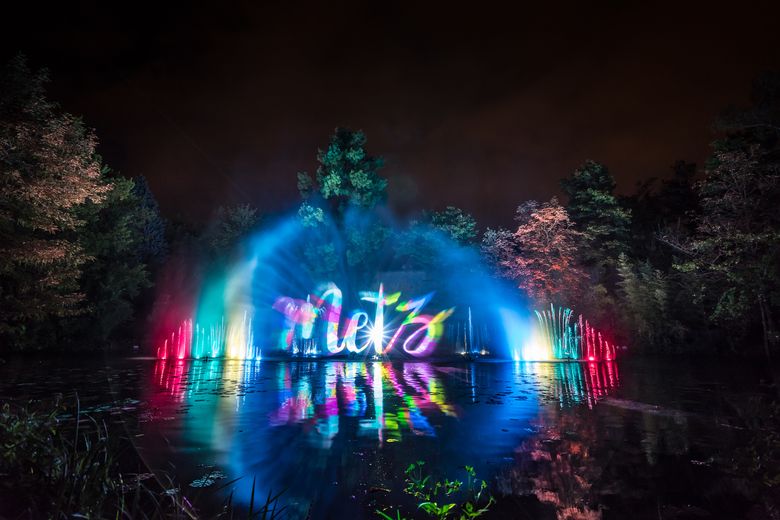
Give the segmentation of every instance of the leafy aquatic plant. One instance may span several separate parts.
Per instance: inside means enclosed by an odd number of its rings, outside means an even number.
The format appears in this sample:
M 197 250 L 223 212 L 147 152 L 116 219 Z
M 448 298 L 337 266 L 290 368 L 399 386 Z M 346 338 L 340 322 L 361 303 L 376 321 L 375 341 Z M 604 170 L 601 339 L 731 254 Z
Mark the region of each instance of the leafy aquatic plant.
M 463 466 L 467 477 L 464 487 L 464 481 L 454 479 L 435 480 L 432 475 L 424 472 L 425 461 L 417 461 L 409 465 L 405 471 L 405 486 L 404 491 L 419 501 L 417 510 L 422 510 L 429 516 L 438 520 L 444 520 L 454 515 L 460 520 L 468 520 L 480 517 L 488 511 L 495 501 L 488 491 L 486 482 L 478 478 L 473 466 Z M 377 515 L 385 520 L 405 520 L 397 509 L 395 518 L 382 511 L 377 510 Z

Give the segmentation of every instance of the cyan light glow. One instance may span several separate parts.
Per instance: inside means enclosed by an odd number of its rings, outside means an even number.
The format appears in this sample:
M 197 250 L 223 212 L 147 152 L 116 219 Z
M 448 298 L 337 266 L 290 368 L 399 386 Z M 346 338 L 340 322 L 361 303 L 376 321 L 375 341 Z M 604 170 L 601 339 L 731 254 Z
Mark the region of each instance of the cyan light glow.
M 290 218 L 242 243 L 228 263 L 190 269 L 180 276 L 192 275 L 192 281 L 164 293 L 161 316 L 155 327 L 154 348 L 159 359 L 211 358 L 258 359 L 279 354 L 314 357 L 335 355 L 368 357 L 399 355 L 419 357 L 462 354 L 467 359 L 486 356 L 525 361 L 583 360 L 588 361 L 609 361 L 615 358 L 616 348 L 611 338 L 568 308 L 551 306 L 546 310 L 533 311 L 517 288 L 485 271 L 476 252 L 443 241 L 433 252 L 440 267 L 434 272 L 365 272 L 370 267 L 342 265 L 322 284 L 323 275 L 315 266 L 323 254 L 305 239 L 300 223 Z

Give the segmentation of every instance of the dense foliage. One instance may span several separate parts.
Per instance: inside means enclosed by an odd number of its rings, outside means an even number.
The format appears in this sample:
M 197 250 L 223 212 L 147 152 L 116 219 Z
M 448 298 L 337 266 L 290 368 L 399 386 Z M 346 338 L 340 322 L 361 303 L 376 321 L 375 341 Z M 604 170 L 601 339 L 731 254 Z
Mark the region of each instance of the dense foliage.
M 697 187 L 703 212 L 697 220 L 697 231 L 689 244 L 690 254 L 678 267 L 683 270 L 690 270 L 700 278 L 701 291 L 711 293 L 716 300 L 711 317 L 717 322 L 744 335 L 756 322 L 746 318 L 758 310 L 764 335 L 764 347 L 768 356 L 771 343 L 777 343 L 773 314 L 780 301 L 780 213 L 777 206 L 780 199 L 780 165 L 776 150 L 767 150 L 756 143 L 746 149 L 730 151 L 717 150 L 706 177 Z
M 317 153 L 318 166 L 315 178 L 304 172 L 298 174 L 298 189 L 303 200 L 298 213 L 307 234 L 306 245 L 302 252 L 307 268 L 314 276 L 331 277 L 337 272 L 363 265 L 367 271 L 376 266 L 375 262 L 389 232 L 374 208 L 386 199 L 387 180 L 378 174 L 384 163 L 383 158 L 370 156 L 365 149 L 366 137 L 362 132 L 343 128 L 337 128 L 327 148 Z
M 369 156 L 365 150 L 366 138 L 362 131 L 354 131 L 344 128 L 337 128 L 327 148 L 318 152 L 317 158 L 319 165 L 314 179 L 308 174 L 304 172 L 298 174 L 298 187 L 302 197 L 307 198 L 316 195 L 329 202 L 332 208 L 342 213 L 352 206 L 372 208 L 385 199 L 386 194 L 387 180 L 377 174 L 384 164 L 383 158 Z
M 161 259 L 165 251 L 161 219 L 151 193 L 134 192 L 136 182 L 112 174 L 96 153 L 97 138 L 76 118 L 62 111 L 45 97 L 46 74 L 29 70 L 24 59 L 19 57 L 9 63 L 3 73 L 0 88 L 0 343 L 4 349 L 37 349 L 60 345 L 104 343 L 119 326 L 131 319 L 138 296 L 150 283 L 147 264 Z
M 483 241 L 483 252 L 488 255 L 496 255 L 494 259 L 505 277 L 513 280 L 535 301 L 563 304 L 569 301 L 576 301 L 582 294 L 585 275 L 579 263 L 577 244 L 582 236 L 574 227 L 565 208 L 554 198 L 547 202 L 528 201 L 518 206 L 515 217 L 518 227 L 512 234 L 504 230 L 486 232 Z
M 477 223 L 473 216 L 459 208 L 452 206 L 448 206 L 445 210 L 433 213 L 430 218 L 430 222 L 432 227 L 441 231 L 447 236 L 458 244 L 468 244 L 474 241 L 477 236 Z
M 75 234 L 85 225 L 77 213 L 78 206 L 88 201 L 99 204 L 105 200 L 109 188 L 101 182 L 101 165 L 95 154 L 96 139 L 75 117 L 60 113 L 44 96 L 45 74 L 31 72 L 22 58 L 16 58 L 5 68 L 0 87 L 0 244 L 0 335 L 6 345 L 30 344 L 46 325 L 47 321 L 80 312 L 84 296 L 78 284 L 81 267 L 90 259 Z
M 241 204 L 235 206 L 219 207 L 214 214 L 208 226 L 203 232 L 201 239 L 209 254 L 216 257 L 227 254 L 241 239 L 246 237 L 255 227 L 259 220 L 257 209 L 247 204 Z
M 614 193 L 615 181 L 604 165 L 588 160 L 569 177 L 561 181 L 564 192 L 569 196 L 567 211 L 576 228 L 582 233 L 583 243 L 581 247 L 584 261 L 603 269 L 613 265 L 619 254 L 628 251 L 628 236 L 631 219 L 630 212 L 621 205 Z
M 614 194 L 615 183 L 606 166 L 590 160 L 561 182 L 568 199 L 565 208 L 531 201 L 519 206 L 517 231 L 487 229 L 482 240 L 483 255 L 493 263 L 498 274 L 511 279 L 530 296 L 536 307 L 563 299 L 587 315 L 594 322 L 617 333 L 620 339 L 648 352 L 683 353 L 704 349 L 754 355 L 762 343 L 764 356 L 773 357 L 779 340 L 775 323 L 780 299 L 780 75 L 767 75 L 756 82 L 752 107 L 728 110 L 718 123 L 723 135 L 713 146 L 713 155 L 702 173 L 685 160 L 674 163 L 672 177 L 660 183 L 653 179 L 641 185 L 633 196 L 621 198 Z M 563 277 L 559 269 L 562 264 L 572 275 Z
M 779 340 L 775 323 L 780 300 L 780 76 L 774 74 L 757 80 L 751 107 L 727 110 L 718 122 L 720 136 L 704 169 L 679 160 L 664 181 L 648 180 L 629 196 L 616 196 L 614 180 L 606 165 L 588 160 L 561 182 L 566 202 L 520 201 L 512 228 L 480 229 L 472 215 L 452 205 L 440 211 L 424 211 L 408 224 L 399 226 L 385 209 L 388 180 L 380 175 L 384 159 L 368 154 L 364 132 L 338 127 L 325 148 L 318 151 L 316 175 L 297 174 L 301 201 L 297 218 L 305 236 L 294 253 L 314 279 L 346 273 L 369 280 L 380 270 L 447 271 L 442 250 L 478 247 L 495 274 L 513 282 L 529 299 L 529 307 L 563 304 L 585 314 L 594 325 L 611 331 L 618 340 L 649 352 L 684 353 L 703 348 L 735 352 L 756 344 L 771 358 Z M 4 349 L 27 349 L 58 345 L 105 346 L 136 317 L 155 281 L 169 289 L 187 286 L 175 277 L 198 269 L 166 269 L 163 278 L 154 280 L 170 248 L 178 259 L 188 256 L 206 260 L 208 269 L 226 265 L 236 248 L 261 222 L 259 209 L 246 204 L 220 207 L 205 226 L 164 222 L 146 179 L 121 177 L 104 165 L 96 152 L 97 137 L 76 118 L 62 111 L 45 96 L 46 75 L 30 71 L 21 57 L 8 64 L 1 79 L 0 116 L 0 335 Z
M 695 185 L 700 210 L 694 219 L 695 231 L 688 236 L 666 241 L 682 252 L 674 266 L 693 280 L 694 302 L 704 304 L 710 322 L 728 331 L 729 346 L 735 350 L 746 338 L 757 337 L 752 331 L 761 331 L 764 353 L 770 358 L 779 340 L 775 324 L 775 316 L 780 305 L 780 175 L 780 74 L 763 76 L 754 86 L 753 106 L 744 110 L 731 109 L 719 122 L 728 133 L 714 144 L 714 153 L 707 166 L 704 177 Z

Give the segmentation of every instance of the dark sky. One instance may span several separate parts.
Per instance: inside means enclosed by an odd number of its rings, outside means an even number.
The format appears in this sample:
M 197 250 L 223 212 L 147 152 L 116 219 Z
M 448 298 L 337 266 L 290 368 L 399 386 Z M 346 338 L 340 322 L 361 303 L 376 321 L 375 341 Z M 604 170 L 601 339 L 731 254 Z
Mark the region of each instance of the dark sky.
M 296 204 L 295 172 L 316 169 L 315 156 L 337 125 L 365 130 L 370 152 L 386 157 L 392 204 L 399 208 L 460 206 L 474 213 L 483 224 L 509 224 L 515 206 L 529 198 L 548 198 L 559 193 L 558 181 L 588 158 L 608 164 L 622 192 L 630 192 L 639 179 L 668 175 L 675 159 L 703 162 L 707 155 L 713 118 L 729 104 L 747 104 L 751 80 L 763 70 L 780 69 L 779 2 L 673 2 L 513 2 L 511 8 L 488 2 L 303 2 L 289 0 L 268 2 L 209 2 L 195 9 L 190 3 L 105 1 L 89 4 L 62 2 L 55 9 L 37 1 L 2 17 L 2 59 L 25 52 L 34 66 L 48 66 L 52 74 L 51 96 L 96 129 L 106 162 L 126 175 L 146 175 L 166 214 L 201 220 L 217 204 L 247 202 L 273 213 Z

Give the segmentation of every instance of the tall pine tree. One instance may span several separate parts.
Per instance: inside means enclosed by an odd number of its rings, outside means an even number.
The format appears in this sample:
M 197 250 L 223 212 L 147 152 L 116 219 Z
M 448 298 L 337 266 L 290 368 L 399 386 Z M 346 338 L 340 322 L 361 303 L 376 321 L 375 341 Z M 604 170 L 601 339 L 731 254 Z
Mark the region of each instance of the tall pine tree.
M 615 182 L 605 165 L 588 160 L 568 178 L 561 181 L 561 185 L 569 200 L 566 209 L 575 226 L 585 237 L 583 252 L 586 262 L 602 266 L 615 265 L 619 254 L 627 252 L 629 245 L 630 211 L 622 207 L 614 193 Z

